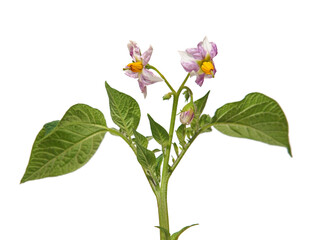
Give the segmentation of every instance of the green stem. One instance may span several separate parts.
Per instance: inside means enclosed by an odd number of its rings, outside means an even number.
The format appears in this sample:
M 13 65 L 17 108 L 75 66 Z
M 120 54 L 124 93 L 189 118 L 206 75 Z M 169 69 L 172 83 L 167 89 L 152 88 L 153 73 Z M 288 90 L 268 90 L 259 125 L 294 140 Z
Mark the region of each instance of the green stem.
M 147 64 L 146 67 L 147 69 L 151 69 L 156 71 L 165 82 L 170 89 L 173 93 L 176 93 L 174 89 L 173 88 L 166 79 L 162 73 L 161 75 L 161 73 L 158 69 L 151 65 Z
M 169 133 L 169 141 L 168 145 L 165 150 L 162 174 L 161 184 L 159 197 L 157 198 L 158 202 L 159 222 L 161 228 L 166 229 L 170 234 L 169 222 L 168 209 L 167 198 L 168 182 L 171 174 L 169 162 L 173 136 L 176 117 L 179 97 L 180 94 L 183 89 L 184 85 L 189 78 L 190 74 L 188 74 L 181 85 L 177 92 L 174 92 L 173 97 L 173 103 L 171 117 Z M 166 240 L 165 232 L 160 230 L 160 240 Z

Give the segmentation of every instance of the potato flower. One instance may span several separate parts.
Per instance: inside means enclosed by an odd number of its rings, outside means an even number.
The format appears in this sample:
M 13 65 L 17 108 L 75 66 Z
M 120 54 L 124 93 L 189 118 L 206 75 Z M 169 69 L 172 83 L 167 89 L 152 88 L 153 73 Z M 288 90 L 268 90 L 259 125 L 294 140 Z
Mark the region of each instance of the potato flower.
M 189 48 L 184 51 L 180 51 L 181 59 L 181 63 L 183 67 L 187 72 L 191 73 L 191 76 L 197 76 L 196 83 L 201 87 L 203 83 L 205 78 L 213 78 L 216 72 L 216 69 L 214 64 L 213 59 L 217 54 L 217 45 L 212 42 L 207 41 L 209 40 L 205 36 L 204 40 L 197 45 L 197 48 Z
M 142 93 L 143 93 L 145 98 L 147 94 L 147 86 L 157 82 L 161 81 L 163 80 L 159 77 L 155 76 L 152 72 L 147 69 L 146 68 L 146 64 L 147 65 L 151 57 L 153 50 L 153 49 L 150 45 L 149 49 L 142 54 L 141 53 L 140 49 L 135 42 L 131 41 L 130 41 L 128 45 L 128 49 L 131 57 L 132 57 L 133 61 L 127 65 L 124 69 L 127 76 L 138 79 L 138 83 Z

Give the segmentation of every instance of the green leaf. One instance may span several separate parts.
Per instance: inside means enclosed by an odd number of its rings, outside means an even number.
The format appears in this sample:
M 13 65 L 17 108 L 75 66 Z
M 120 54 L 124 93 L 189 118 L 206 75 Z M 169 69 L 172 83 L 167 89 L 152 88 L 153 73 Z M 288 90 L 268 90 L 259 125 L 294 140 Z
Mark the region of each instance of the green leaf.
M 179 156 L 179 149 L 176 143 L 174 142 L 173 144 L 176 155 L 177 156 Z
M 204 109 L 210 92 L 209 90 L 206 94 L 206 95 L 199 99 L 194 102 L 195 108 L 196 108 L 195 111 L 195 117 L 199 118 Z
M 194 117 L 191 123 L 191 128 L 195 131 L 197 131 L 198 130 L 200 126 L 199 125 L 199 119 L 205 107 L 210 91 L 208 91 L 206 95 L 199 99 L 194 102 L 195 110 L 195 112 Z
M 114 123 L 127 133 L 128 136 L 131 136 L 133 133 L 133 129 L 136 130 L 139 124 L 141 114 L 140 113 L 140 109 L 138 103 L 130 96 L 116 90 L 110 87 L 106 81 L 105 84 L 109 100 L 110 111 L 111 117 Z
M 139 162 L 145 170 L 152 170 L 156 164 L 156 158 L 154 152 L 151 151 L 144 147 L 138 143 L 137 144 L 137 158 Z
M 223 106 L 216 111 L 215 115 L 212 119 L 212 124 L 216 129 L 225 134 L 231 136 L 250 139 L 260 141 L 268 144 L 286 147 L 291 157 L 292 155 L 288 135 L 288 124 L 284 113 L 278 103 L 274 100 L 260 93 L 250 93 L 242 100 L 238 102 L 229 103 Z
M 212 131 L 211 127 L 207 127 L 209 128 L 205 127 L 212 122 L 210 121 L 212 121 L 210 116 L 207 114 L 202 114 L 199 120 L 199 124 L 200 128 L 204 127 L 202 131 L 201 131 L 202 133 L 206 132 L 210 132 Z
M 156 186 L 160 179 L 157 173 L 157 160 L 153 151 L 151 151 L 146 148 L 142 146 L 138 143 L 136 143 L 137 149 L 137 157 L 138 161 L 141 165 L 145 171 L 145 174 L 146 172 L 148 178 L 152 180 Z
M 44 130 L 44 136 L 48 135 L 58 124 L 59 122 L 59 120 L 55 120 L 57 121 L 54 121 L 47 123 L 43 126 Z
M 153 137 L 162 147 L 166 147 L 168 145 L 169 139 L 169 135 L 168 133 L 161 125 L 154 121 L 152 117 L 148 114 L 148 116 L 150 124 L 152 135 Z
M 185 140 L 186 134 L 186 126 L 183 124 L 181 124 L 176 131 L 176 134 L 178 139 L 181 146 L 184 147 L 185 143 L 186 144 Z
M 199 224 L 192 224 L 194 225 L 190 225 L 183 228 L 179 231 L 171 235 L 171 236 L 170 240 L 178 240 L 178 239 L 182 233 L 188 229 L 189 228 L 193 226 L 197 225 Z
M 156 165 L 154 169 L 155 169 L 156 177 L 157 175 L 158 182 L 160 182 L 161 165 L 163 161 L 163 154 L 160 154 L 156 159 Z
M 133 133 L 135 137 L 134 141 L 144 147 L 147 148 L 148 144 L 148 139 L 144 136 L 135 130 L 133 130 Z
M 100 111 L 83 104 L 78 104 L 71 107 L 65 114 L 60 122 L 56 121 L 45 124 L 44 126 L 37 136 L 33 146 L 29 162 L 21 183 L 32 180 L 62 175 L 72 172 L 83 166 L 93 156 L 100 144 L 107 130 L 104 116 Z

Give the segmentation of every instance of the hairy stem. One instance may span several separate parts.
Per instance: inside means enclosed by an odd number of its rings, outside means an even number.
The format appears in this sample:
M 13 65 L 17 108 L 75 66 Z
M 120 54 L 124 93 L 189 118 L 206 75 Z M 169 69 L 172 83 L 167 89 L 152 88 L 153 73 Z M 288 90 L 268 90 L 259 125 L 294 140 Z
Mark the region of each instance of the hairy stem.
M 177 92 L 173 92 L 173 103 L 171 117 L 169 133 L 169 141 L 168 145 L 165 150 L 164 160 L 163 164 L 161 184 L 159 197 L 157 198 L 158 202 L 159 221 L 160 227 L 167 230 L 170 234 L 168 209 L 167 198 L 168 183 L 171 173 L 169 162 L 173 136 L 176 117 L 178 104 L 179 96 L 184 86 L 190 75 L 189 73 L 183 82 Z M 166 240 L 165 232 L 160 230 L 160 240 Z

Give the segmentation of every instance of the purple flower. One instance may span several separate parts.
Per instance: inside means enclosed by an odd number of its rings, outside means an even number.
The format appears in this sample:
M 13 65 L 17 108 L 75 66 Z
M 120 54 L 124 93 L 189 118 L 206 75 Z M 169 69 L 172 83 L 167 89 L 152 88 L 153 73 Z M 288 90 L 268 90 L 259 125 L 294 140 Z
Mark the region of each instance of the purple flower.
M 181 63 L 183 67 L 187 72 L 191 73 L 191 76 L 197 75 L 196 82 L 201 87 L 203 83 L 205 78 L 213 78 L 216 72 L 215 66 L 213 62 L 213 58 L 217 55 L 217 48 L 215 43 L 207 41 L 209 40 L 205 36 L 204 40 L 197 45 L 197 48 L 189 48 L 184 51 L 180 51 L 181 59 Z
M 194 107 L 192 102 L 188 103 L 181 111 L 180 116 L 180 122 L 185 125 L 187 125 L 191 123 L 194 117 Z
M 145 67 L 148 63 L 151 57 L 153 50 L 153 49 L 150 45 L 149 49 L 142 54 L 141 53 L 140 49 L 135 42 L 131 41 L 130 41 L 128 45 L 129 53 L 133 60 L 131 64 L 130 62 L 124 69 L 126 74 L 130 77 L 138 79 L 138 83 L 142 93 L 143 93 L 145 98 L 147 94 L 147 85 L 150 85 L 156 82 L 162 81 L 162 79 L 156 76 L 150 71 L 145 68 Z

